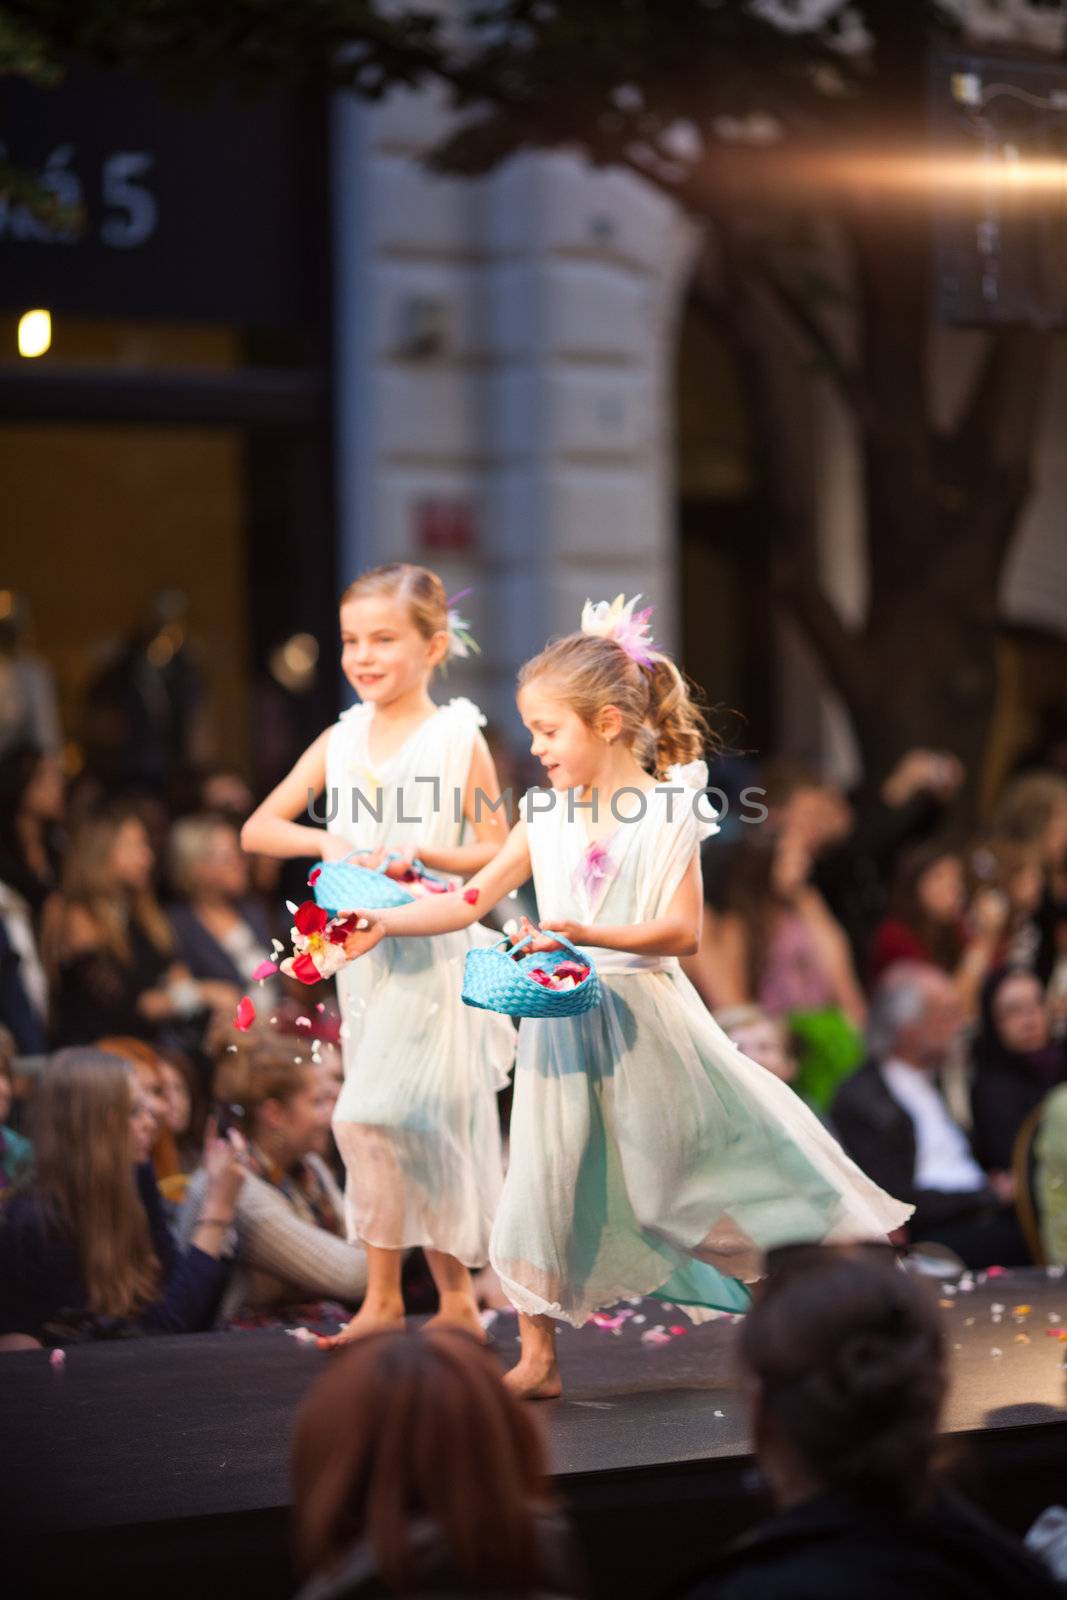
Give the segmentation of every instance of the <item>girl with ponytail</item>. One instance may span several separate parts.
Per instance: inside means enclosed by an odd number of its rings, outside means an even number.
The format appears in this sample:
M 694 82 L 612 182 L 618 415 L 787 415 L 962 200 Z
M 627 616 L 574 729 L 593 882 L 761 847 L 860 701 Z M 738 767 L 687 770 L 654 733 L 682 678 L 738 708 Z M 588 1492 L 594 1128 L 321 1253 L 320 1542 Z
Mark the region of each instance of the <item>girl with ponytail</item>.
M 522 1355 L 507 1381 L 515 1393 L 534 1399 L 560 1394 L 553 1318 L 578 1324 L 626 1296 L 658 1295 L 699 1321 L 717 1311 L 744 1312 L 767 1249 L 787 1241 L 878 1237 L 902 1224 L 911 1210 L 871 1184 L 787 1086 L 744 1056 L 715 1024 L 678 964 L 698 947 L 702 910 L 699 845 L 718 828 L 707 811 L 706 725 L 675 664 L 651 645 L 648 616 L 620 598 L 584 608 L 581 630 L 551 644 L 519 672 L 518 706 L 549 787 L 529 791 L 509 840 L 493 861 L 469 880 L 466 894 L 444 895 L 379 913 L 360 910 L 370 926 L 349 936 L 348 954 L 362 956 L 387 936 L 424 936 L 466 927 L 533 875 L 542 922 L 531 948 L 554 951 L 561 932 L 598 968 L 602 1004 L 578 1016 L 523 1020 L 520 1027 L 508 1173 L 490 1241 L 490 1259 L 520 1316 Z

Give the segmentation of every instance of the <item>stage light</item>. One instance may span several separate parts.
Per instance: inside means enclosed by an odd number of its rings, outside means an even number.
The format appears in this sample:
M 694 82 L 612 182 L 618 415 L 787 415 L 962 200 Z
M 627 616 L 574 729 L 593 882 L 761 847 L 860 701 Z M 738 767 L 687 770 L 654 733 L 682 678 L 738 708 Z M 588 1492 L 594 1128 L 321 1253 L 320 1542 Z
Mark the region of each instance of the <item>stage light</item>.
M 49 350 L 52 340 L 52 321 L 50 312 L 45 309 L 35 309 L 26 312 L 20 317 L 18 325 L 18 349 L 21 356 L 27 358 L 35 358 L 44 354 Z

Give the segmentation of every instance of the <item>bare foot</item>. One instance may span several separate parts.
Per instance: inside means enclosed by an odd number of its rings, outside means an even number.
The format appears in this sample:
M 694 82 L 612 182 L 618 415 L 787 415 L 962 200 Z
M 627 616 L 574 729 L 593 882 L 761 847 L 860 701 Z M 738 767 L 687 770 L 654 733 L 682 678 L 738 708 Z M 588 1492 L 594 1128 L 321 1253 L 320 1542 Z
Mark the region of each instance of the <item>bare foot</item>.
M 403 1302 L 364 1302 L 358 1312 L 337 1335 L 318 1338 L 318 1348 L 322 1350 L 336 1350 L 368 1334 L 395 1328 L 403 1328 L 405 1324 Z
M 476 1303 L 466 1296 L 457 1296 L 444 1297 L 437 1313 L 424 1325 L 424 1331 L 436 1328 L 460 1328 L 477 1338 L 480 1342 L 488 1343 L 488 1337 L 482 1324 Z
M 557 1398 L 563 1393 L 559 1367 L 555 1361 L 545 1362 L 521 1359 L 519 1363 L 504 1375 L 503 1383 L 517 1398 L 531 1400 L 545 1400 Z

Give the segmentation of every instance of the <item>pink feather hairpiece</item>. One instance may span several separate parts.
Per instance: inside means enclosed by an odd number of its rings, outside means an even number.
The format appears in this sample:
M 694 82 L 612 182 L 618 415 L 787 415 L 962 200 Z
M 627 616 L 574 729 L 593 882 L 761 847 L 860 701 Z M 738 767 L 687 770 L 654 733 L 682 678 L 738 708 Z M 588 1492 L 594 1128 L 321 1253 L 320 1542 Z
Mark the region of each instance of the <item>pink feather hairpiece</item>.
M 652 651 L 654 645 L 649 623 L 654 607 L 649 606 L 635 613 L 634 608 L 641 595 L 636 595 L 627 601 L 622 593 L 611 602 L 603 601 L 596 603 L 587 600 L 583 608 L 581 620 L 581 632 L 592 636 L 613 639 L 635 662 L 644 667 L 651 667 L 653 663 Z

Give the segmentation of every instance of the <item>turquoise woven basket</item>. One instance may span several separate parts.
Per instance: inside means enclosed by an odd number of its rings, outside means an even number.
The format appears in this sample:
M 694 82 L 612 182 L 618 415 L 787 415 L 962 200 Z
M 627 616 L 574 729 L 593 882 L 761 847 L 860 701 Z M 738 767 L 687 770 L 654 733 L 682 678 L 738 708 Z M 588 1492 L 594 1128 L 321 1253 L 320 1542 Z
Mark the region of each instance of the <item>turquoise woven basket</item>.
M 327 909 L 338 911 L 360 909 L 372 910 L 387 909 L 409 903 L 415 898 L 405 886 L 388 876 L 386 870 L 388 863 L 399 858 L 392 852 L 376 869 L 359 865 L 350 857 L 334 862 L 316 863 L 318 875 L 313 886 L 314 898 L 317 904 Z M 416 860 L 411 864 L 425 879 L 434 877 Z
M 531 952 L 517 961 L 513 955 L 534 936 L 529 934 L 509 951 L 507 938 L 492 947 L 471 949 L 466 956 L 461 998 L 466 1005 L 518 1017 L 559 1017 L 579 1015 L 595 1007 L 601 1001 L 601 986 L 595 967 L 590 963 L 589 975 L 572 990 L 551 991 L 527 975 L 535 965 L 550 970 L 567 960 L 575 959 L 587 965 L 587 958 L 561 934 L 552 935 L 564 948 L 551 953 Z

